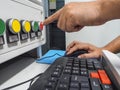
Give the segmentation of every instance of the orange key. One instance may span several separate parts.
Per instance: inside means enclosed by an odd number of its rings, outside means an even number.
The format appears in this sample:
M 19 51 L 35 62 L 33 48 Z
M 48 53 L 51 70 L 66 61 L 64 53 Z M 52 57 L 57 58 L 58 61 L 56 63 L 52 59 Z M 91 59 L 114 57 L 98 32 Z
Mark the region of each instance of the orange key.
M 99 76 L 97 72 L 91 72 L 90 74 L 91 78 L 99 78 Z
M 98 73 L 100 77 L 101 82 L 104 84 L 111 84 L 111 82 L 106 73 L 104 70 L 98 70 Z

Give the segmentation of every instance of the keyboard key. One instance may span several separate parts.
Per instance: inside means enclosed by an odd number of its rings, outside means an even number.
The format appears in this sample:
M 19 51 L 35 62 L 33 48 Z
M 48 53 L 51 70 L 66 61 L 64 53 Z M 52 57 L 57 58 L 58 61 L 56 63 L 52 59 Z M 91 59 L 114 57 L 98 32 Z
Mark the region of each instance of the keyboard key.
M 81 68 L 86 68 L 86 65 L 80 65 Z
M 48 82 L 45 86 L 47 87 L 45 88 L 50 88 L 54 89 L 56 85 L 56 83 L 52 82 Z
M 70 80 L 70 76 L 68 75 L 62 75 L 60 81 L 60 83 L 64 83 L 69 84 Z
M 75 70 L 79 70 L 79 68 L 78 67 L 74 67 L 71 69 Z
M 106 73 L 104 70 L 98 70 L 99 75 L 100 77 L 100 81 L 101 79 L 102 84 L 111 84 L 111 82 Z
M 99 76 L 97 72 L 91 72 L 90 75 L 91 78 L 99 78 Z
M 72 73 L 74 75 L 79 75 L 79 70 L 73 70 Z
M 57 90 L 68 90 L 68 84 L 65 84 L 62 83 L 58 84 Z
M 67 63 L 66 66 L 72 66 L 72 63 Z
M 65 69 L 70 69 L 71 71 L 72 67 L 68 66 L 66 66 Z
M 82 88 L 79 90 L 90 90 L 90 88 Z
M 60 76 L 60 72 L 56 71 L 54 71 L 51 76 L 54 77 L 59 77 Z
M 70 87 L 77 88 L 79 89 L 79 83 L 77 82 L 71 82 L 70 85 Z
M 57 65 L 56 68 L 62 69 L 62 66 L 61 65 Z
M 54 89 L 46 87 L 45 88 L 44 90 L 54 90 Z
M 90 70 L 94 70 L 94 66 L 92 65 L 88 65 L 88 69 Z
M 105 90 L 113 90 L 112 86 L 110 85 L 108 85 L 102 84 L 102 89 Z
M 96 70 L 101 69 L 103 69 L 102 65 L 99 63 L 98 64 L 94 64 Z
M 80 73 L 82 76 L 88 76 L 88 74 L 87 70 L 81 70 Z
M 63 73 L 66 74 L 71 74 L 71 69 L 64 69 Z
M 81 87 L 84 88 L 89 88 L 89 82 L 81 82 Z
M 79 88 L 71 88 L 68 90 L 79 90 Z
M 92 90 L 101 90 L 100 84 L 98 79 L 94 78 L 90 78 L 90 82 Z
M 73 64 L 74 67 L 79 67 L 79 64 Z
M 55 77 L 50 77 L 49 80 L 51 82 L 57 82 L 57 78 Z
M 81 83 L 83 81 L 84 83 L 84 81 L 88 82 L 88 77 L 82 76 L 72 76 L 71 78 L 71 82 L 77 82 Z

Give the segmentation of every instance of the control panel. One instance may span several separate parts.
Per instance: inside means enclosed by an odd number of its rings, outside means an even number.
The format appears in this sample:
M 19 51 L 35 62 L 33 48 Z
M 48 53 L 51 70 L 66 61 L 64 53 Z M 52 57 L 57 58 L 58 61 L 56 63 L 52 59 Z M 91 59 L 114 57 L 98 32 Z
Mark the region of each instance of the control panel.
M 0 2 L 0 12 L 1 10 L 0 19 L 0 63 L 6 62 L 7 61 L 15 57 L 20 55 L 33 49 L 38 48 L 42 45 L 45 44 L 46 40 L 46 32 L 44 27 L 42 23 L 44 19 L 44 12 L 43 7 L 42 0 L 33 0 L 38 2 L 32 2 L 32 0 L 3 0 L 1 1 Z

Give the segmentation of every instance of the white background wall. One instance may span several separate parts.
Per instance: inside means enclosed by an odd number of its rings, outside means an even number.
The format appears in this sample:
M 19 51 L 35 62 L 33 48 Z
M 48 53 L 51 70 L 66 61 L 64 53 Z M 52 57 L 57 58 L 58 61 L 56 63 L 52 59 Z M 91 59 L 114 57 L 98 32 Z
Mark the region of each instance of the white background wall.
M 84 42 L 91 43 L 95 45 L 100 47 L 105 45 L 111 41 L 115 38 L 120 35 L 120 20 L 114 20 L 110 21 L 106 23 L 103 25 L 98 26 L 94 26 L 84 27 L 81 31 L 72 33 L 66 33 L 66 46 L 74 40 L 76 40 Z M 92 0 L 65 0 L 65 4 L 66 3 L 73 1 L 73 2 L 78 1 L 83 1 L 81 2 L 86 1 L 94 1 Z M 112 12 L 111 13 L 112 15 Z

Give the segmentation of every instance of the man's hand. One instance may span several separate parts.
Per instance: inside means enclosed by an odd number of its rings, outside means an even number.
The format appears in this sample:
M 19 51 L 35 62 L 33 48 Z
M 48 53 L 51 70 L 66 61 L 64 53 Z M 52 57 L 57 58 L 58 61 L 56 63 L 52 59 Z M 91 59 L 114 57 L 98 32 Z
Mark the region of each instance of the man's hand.
M 105 21 L 100 21 L 99 16 L 100 8 L 99 10 L 100 6 L 99 8 L 100 5 L 95 1 L 93 2 L 79 2 L 66 4 L 63 8 L 59 10 L 55 13 L 46 19 L 43 23 L 45 25 L 46 25 L 56 20 L 58 20 L 57 26 L 62 30 L 68 32 L 73 32 L 78 31 L 84 27 L 84 26 L 97 25 L 105 23 L 103 22 Z
M 67 46 L 67 51 L 66 49 L 67 53 L 67 54 L 71 54 L 73 52 L 77 50 L 79 50 L 83 49 L 88 51 L 89 52 L 78 56 L 78 58 L 99 58 L 102 54 L 102 48 L 99 48 L 95 46 L 88 43 L 84 43 L 76 41 L 74 41 Z
M 111 20 L 116 19 L 120 19 L 120 11 L 119 13 L 120 7 L 120 0 L 95 0 L 97 1 L 87 2 L 74 2 L 66 4 L 65 6 L 49 17 L 42 23 L 45 25 L 46 25 L 56 20 L 59 22 L 57 24 L 58 28 L 59 28 L 64 31 L 69 32 L 73 32 L 81 30 L 84 26 L 88 26 L 99 25 L 103 24 L 108 21 Z

